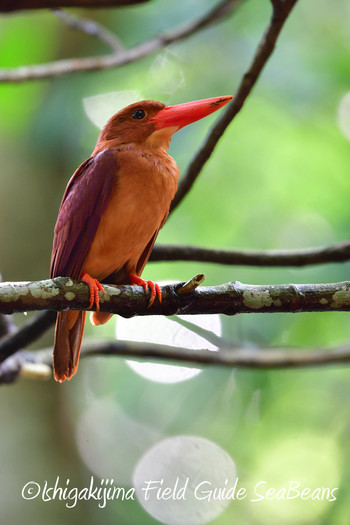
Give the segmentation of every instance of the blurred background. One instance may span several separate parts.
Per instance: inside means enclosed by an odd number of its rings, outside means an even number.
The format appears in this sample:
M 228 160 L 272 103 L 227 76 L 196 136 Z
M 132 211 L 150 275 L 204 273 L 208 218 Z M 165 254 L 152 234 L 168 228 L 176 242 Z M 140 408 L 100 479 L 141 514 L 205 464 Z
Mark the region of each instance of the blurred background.
M 136 366 L 114 356 L 82 359 L 78 373 L 70 383 L 24 381 L 0 388 L 0 506 L 3 523 L 34 523 L 139 524 L 234 524 L 347 524 L 350 492 L 349 454 L 350 376 L 347 366 L 269 371 L 206 368 L 202 371 Z M 350 224 L 350 178 L 349 115 L 345 98 L 350 89 L 350 3 L 346 0 L 300 1 L 284 28 L 275 52 L 241 113 L 226 132 L 191 193 L 172 214 L 156 242 L 250 249 L 298 248 L 322 245 L 348 239 Z M 143 96 L 170 104 L 234 93 L 270 17 L 270 1 L 249 0 L 230 18 L 158 53 L 120 69 L 71 75 L 53 79 L 0 85 L 0 270 L 5 281 L 39 280 L 48 277 L 53 230 L 61 198 L 69 177 L 94 147 L 99 130 L 86 115 L 82 99 L 116 91 L 139 90 Z M 261 494 L 269 487 L 281 489 L 294 479 L 306 488 L 339 487 L 336 501 L 318 500 L 225 501 L 203 502 L 150 501 L 142 506 L 139 499 L 109 501 L 103 509 L 92 499 L 67 508 L 66 501 L 25 500 L 20 493 L 28 481 L 53 487 L 59 475 L 60 487 L 88 487 L 92 475 L 96 486 L 101 486 L 101 479 L 114 479 L 114 486 L 139 488 L 142 479 L 166 479 L 174 487 L 174 473 L 195 483 L 208 479 L 222 487 L 224 479 L 235 480 L 253 496 L 252 487 L 264 479 Z M 316 313 L 197 318 L 191 321 L 238 345 L 291 345 L 326 347 L 350 342 L 349 314 L 342 313 Z M 67 28 L 48 10 L 2 16 L 0 20 L 0 67 L 5 68 L 109 52 L 98 40 Z M 146 279 L 182 281 L 204 271 L 208 286 L 236 280 L 252 284 L 332 282 L 349 279 L 350 264 L 332 264 L 299 269 L 223 267 L 208 263 L 149 263 L 143 275 Z M 216 4 L 210 0 L 154 0 L 144 5 L 110 10 L 70 10 L 75 14 L 96 19 L 114 32 L 130 47 L 176 24 L 199 15 Z M 104 329 L 87 326 L 85 337 L 154 340 L 200 348 L 206 343 L 183 321 L 146 318 L 141 321 L 114 319 Z M 174 136 L 170 150 L 182 173 L 217 115 L 213 115 L 186 128 Z M 53 331 L 36 343 L 36 349 L 52 345 Z M 22 325 L 27 317 L 18 313 L 14 322 Z

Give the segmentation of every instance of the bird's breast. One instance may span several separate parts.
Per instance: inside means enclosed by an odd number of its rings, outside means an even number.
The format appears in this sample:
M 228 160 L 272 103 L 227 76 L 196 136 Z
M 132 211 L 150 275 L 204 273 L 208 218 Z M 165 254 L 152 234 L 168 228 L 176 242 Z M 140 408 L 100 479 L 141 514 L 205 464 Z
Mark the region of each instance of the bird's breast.
M 144 148 L 127 148 L 117 153 L 117 166 L 115 185 L 105 212 L 101 220 L 91 247 L 84 265 L 83 270 L 100 281 L 127 264 L 128 271 L 134 271 L 144 249 L 165 220 L 172 200 L 175 194 L 179 175 L 175 161 L 163 151 L 156 151 Z

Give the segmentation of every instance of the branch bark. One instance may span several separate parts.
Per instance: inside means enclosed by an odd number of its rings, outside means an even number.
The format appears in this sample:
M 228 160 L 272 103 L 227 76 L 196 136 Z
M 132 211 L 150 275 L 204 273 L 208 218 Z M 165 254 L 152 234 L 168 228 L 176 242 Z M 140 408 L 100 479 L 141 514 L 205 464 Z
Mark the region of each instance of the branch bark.
M 327 246 L 295 250 L 267 250 L 263 251 L 247 250 L 222 250 L 180 245 L 155 245 L 152 252 L 149 260 L 154 262 L 165 261 L 191 261 L 206 262 L 227 265 L 243 265 L 248 266 L 271 267 L 294 266 L 300 267 L 310 265 L 344 262 L 350 260 L 350 241 L 346 241 Z
M 350 311 L 350 282 L 320 284 L 247 285 L 236 281 L 212 287 L 200 287 L 188 294 L 177 294 L 177 289 L 185 283 L 162 286 L 162 303 L 156 301 L 151 308 L 147 308 L 149 300 L 142 287 L 126 285 L 114 286 L 104 284 L 105 294 L 100 296 L 100 310 L 128 317 L 140 315 L 209 314 L 219 313 L 230 315 L 245 313 L 309 312 Z M 89 293 L 87 284 L 59 276 L 58 278 L 34 282 L 20 283 L 0 283 L 0 312 L 7 314 L 32 310 L 54 310 L 58 311 L 66 309 L 87 310 L 89 305 Z
M 264 67 L 272 53 L 280 33 L 290 13 L 298 0 L 280 0 L 273 3 L 273 12 L 269 25 L 264 34 L 259 44 L 252 62 L 242 79 L 235 97 L 217 120 L 203 144 L 193 158 L 184 176 L 180 182 L 177 192 L 171 206 L 171 211 L 173 211 L 189 192 L 201 172 L 203 167 L 210 157 L 219 140 L 229 125 L 242 108 L 244 103 L 258 79 Z
M 21 82 L 36 79 L 41 79 L 53 77 L 71 73 L 109 69 L 119 67 L 134 62 L 151 54 L 173 43 L 188 37 L 210 25 L 228 16 L 243 0 L 221 0 L 221 2 L 205 15 L 196 20 L 184 23 L 172 29 L 138 45 L 126 50 L 119 50 L 112 54 L 94 57 L 66 59 L 53 62 L 35 65 L 23 66 L 16 68 L 4 69 L 0 69 L 0 82 Z
M 16 327 L 14 322 L 12 316 L 8 315 L 5 315 L 0 313 L 0 342 L 6 337 L 12 334 L 16 331 Z M 2 281 L 2 277 L 0 273 L 0 282 Z
M 0 12 L 9 12 L 21 10 L 46 9 L 65 7 L 94 8 L 98 8 L 122 6 L 145 3 L 151 0 L 0 0 Z

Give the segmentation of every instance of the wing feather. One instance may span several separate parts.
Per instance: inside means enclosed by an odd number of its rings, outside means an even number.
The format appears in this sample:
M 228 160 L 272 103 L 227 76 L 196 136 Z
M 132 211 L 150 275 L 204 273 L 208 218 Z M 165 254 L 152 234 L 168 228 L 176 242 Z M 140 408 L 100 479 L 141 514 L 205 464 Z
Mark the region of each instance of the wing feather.
M 117 154 L 108 148 L 97 155 L 86 160 L 74 173 L 68 184 L 62 200 L 55 228 L 51 261 L 51 277 L 68 276 L 76 279 L 80 279 L 83 265 L 95 236 L 98 226 L 112 194 L 116 179 L 116 174 L 118 167 Z

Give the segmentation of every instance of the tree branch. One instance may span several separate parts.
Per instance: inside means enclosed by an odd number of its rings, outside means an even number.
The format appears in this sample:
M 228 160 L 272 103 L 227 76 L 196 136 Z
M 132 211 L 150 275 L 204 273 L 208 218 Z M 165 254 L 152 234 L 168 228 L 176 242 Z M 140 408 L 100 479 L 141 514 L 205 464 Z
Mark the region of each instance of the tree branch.
M 267 250 L 263 251 L 247 250 L 222 250 L 180 245 L 155 245 L 152 252 L 149 260 L 154 262 L 165 261 L 191 261 L 206 262 L 227 265 L 240 265 L 265 267 L 288 266 L 295 266 L 299 267 L 303 266 L 330 263 L 335 263 L 344 262 L 350 260 L 350 241 L 344 241 L 332 245 L 312 248 L 293 250 Z
M 198 177 L 203 167 L 210 157 L 216 145 L 228 126 L 242 108 L 244 103 L 258 79 L 264 67 L 272 53 L 279 35 L 285 23 L 297 0 L 284 0 L 273 3 L 273 13 L 269 25 L 260 42 L 252 62 L 242 79 L 235 97 L 216 121 L 207 138 L 202 145 L 193 158 L 184 176 L 180 182 L 177 192 L 171 206 L 171 211 L 173 211 L 190 190 Z
M 21 10 L 48 9 L 64 7 L 97 8 L 112 7 L 139 4 L 148 2 L 151 0 L 0 0 L 0 12 L 7 12 Z
M 99 23 L 93 20 L 79 18 L 59 9 L 53 9 L 52 12 L 65 24 L 72 29 L 80 31 L 90 36 L 94 36 L 107 45 L 114 53 L 120 53 L 123 49 L 123 45 L 117 36 Z
M 182 24 L 177 27 L 129 49 L 121 51 L 119 50 L 113 54 L 93 57 L 66 59 L 44 64 L 25 66 L 9 69 L 0 69 L 0 82 L 21 82 L 36 79 L 41 79 L 79 72 L 109 69 L 122 66 L 136 61 L 149 55 L 173 43 L 188 37 L 210 25 L 224 18 L 236 8 L 243 0 L 221 0 L 222 1 L 208 13 L 202 17 L 193 21 Z
M 218 313 L 233 315 L 241 313 L 253 313 L 350 311 L 350 282 L 322 284 L 247 285 L 236 281 L 212 287 L 200 287 L 188 294 L 177 294 L 177 289 L 185 283 L 162 286 L 162 303 L 155 302 L 151 308 L 147 308 L 149 300 L 142 287 L 126 285 L 114 286 L 104 284 L 105 294 L 100 296 L 100 310 L 128 317 L 136 315 L 213 314 Z M 89 290 L 87 284 L 62 277 L 35 282 L 19 283 L 0 283 L 0 312 L 5 314 L 35 310 L 62 310 L 66 309 L 87 310 L 89 305 Z
M 98 341 L 88 340 L 83 343 L 81 354 L 81 358 L 99 355 L 117 356 L 129 359 L 137 359 L 162 361 L 189 366 L 207 366 L 234 367 L 257 369 L 299 368 L 303 367 L 345 363 L 350 362 L 350 346 L 346 345 L 327 349 L 314 348 L 316 349 L 264 347 L 223 348 L 218 351 L 198 350 L 153 344 L 135 343 L 120 341 Z M 19 352 L 0 363 L 0 383 L 12 383 L 21 375 L 33 379 L 48 379 L 48 367 L 52 367 L 52 349 L 48 348 L 35 352 Z
M 83 345 L 82 356 L 85 357 L 95 355 L 114 355 L 131 358 L 171 360 L 192 365 L 208 365 L 234 367 L 266 368 L 300 367 L 338 363 L 350 362 L 350 346 L 346 345 L 328 349 L 315 349 L 259 347 L 249 348 L 223 348 L 218 351 L 196 350 L 168 346 L 128 343 L 117 341 L 88 341 Z M 51 363 L 51 353 L 49 349 L 47 357 Z

